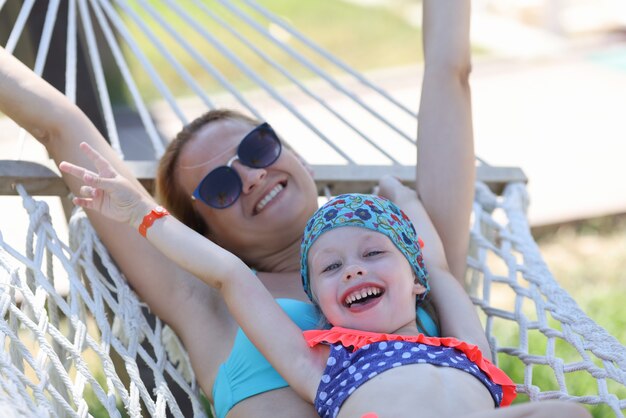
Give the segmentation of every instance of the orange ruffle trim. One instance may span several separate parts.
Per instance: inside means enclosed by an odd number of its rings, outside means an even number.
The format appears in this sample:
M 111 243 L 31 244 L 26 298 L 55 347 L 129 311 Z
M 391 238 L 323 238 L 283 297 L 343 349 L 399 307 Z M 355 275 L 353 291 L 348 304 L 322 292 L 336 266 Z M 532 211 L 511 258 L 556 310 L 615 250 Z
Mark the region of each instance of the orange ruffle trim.
M 323 343 L 340 343 L 345 347 L 353 346 L 355 351 L 366 345 L 383 341 L 403 341 L 420 343 L 432 346 L 442 346 L 454 348 L 460 350 L 494 382 L 502 387 L 503 395 L 501 406 L 509 406 L 516 397 L 516 387 L 514 382 L 500 369 L 484 357 L 477 346 L 451 337 L 428 337 L 423 334 L 413 335 L 403 335 L 376 333 L 339 327 L 334 327 L 329 330 L 310 330 L 302 332 L 310 347 Z

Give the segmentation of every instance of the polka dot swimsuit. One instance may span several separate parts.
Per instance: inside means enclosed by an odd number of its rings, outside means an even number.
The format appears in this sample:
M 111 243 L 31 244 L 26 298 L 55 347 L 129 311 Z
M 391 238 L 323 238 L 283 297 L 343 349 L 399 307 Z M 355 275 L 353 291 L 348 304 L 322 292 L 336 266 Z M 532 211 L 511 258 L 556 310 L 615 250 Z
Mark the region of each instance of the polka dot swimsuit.
M 416 341 L 407 341 L 402 339 L 375 341 L 360 341 L 367 344 L 361 345 L 352 341 L 350 345 L 343 341 L 332 341 L 337 339 L 332 337 L 313 342 L 307 338 L 311 346 L 319 342 L 330 343 L 331 347 L 325 370 L 319 386 L 315 402 L 315 408 L 321 417 L 336 417 L 344 401 L 361 385 L 377 375 L 398 366 L 423 363 L 444 367 L 452 367 L 469 373 L 481 381 L 491 393 L 496 406 L 500 406 L 504 396 L 502 384 L 496 383 L 474 362 L 460 349 L 443 345 L 445 344 L 432 345 Z M 480 354 L 476 347 L 462 342 L 466 346 L 474 349 Z M 304 336 L 311 335 L 317 331 L 307 331 Z M 452 339 L 434 339 L 438 341 L 445 340 L 459 341 Z M 390 334 L 369 334 L 385 336 Z M 499 370 L 490 363 L 491 368 Z M 506 405 L 511 402 L 507 399 Z M 430 340 L 430 336 L 425 339 Z

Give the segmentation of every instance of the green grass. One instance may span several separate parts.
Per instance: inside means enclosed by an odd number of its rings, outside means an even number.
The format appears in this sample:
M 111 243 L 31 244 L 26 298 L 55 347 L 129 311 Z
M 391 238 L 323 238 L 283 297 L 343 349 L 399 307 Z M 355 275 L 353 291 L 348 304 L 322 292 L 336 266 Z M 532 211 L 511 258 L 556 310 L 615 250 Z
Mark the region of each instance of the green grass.
M 569 372 L 564 375 L 564 382 L 568 392 L 572 396 L 589 396 L 598 394 L 598 382 L 592 375 L 585 371 Z M 532 365 L 532 384 L 538 387 L 543 391 L 559 391 L 560 387 L 554 369 L 549 365 Z M 520 358 L 500 353 L 498 359 L 499 365 L 514 381 L 519 383 L 524 382 L 525 365 Z M 499 346 L 517 346 L 519 337 L 516 332 L 517 327 L 510 324 L 498 323 L 494 328 L 494 335 L 497 335 Z M 557 339 L 555 345 L 555 355 L 566 365 L 581 361 L 581 356 L 572 346 L 565 342 Z M 547 338 L 537 330 L 529 331 L 528 340 L 529 354 L 546 355 Z M 594 417 L 601 418 L 612 416 L 609 407 L 605 405 L 589 407 Z M 621 399 L 626 399 L 626 388 L 610 380 L 608 384 L 609 391 Z M 528 395 L 520 394 L 514 403 L 528 402 Z M 551 319 L 550 326 L 555 329 L 559 329 L 559 323 Z M 602 367 L 602 363 L 598 359 L 594 360 L 597 365 Z
M 110 417 L 106 409 L 96 395 L 91 386 L 87 385 L 84 394 L 84 398 L 88 405 L 89 414 L 95 418 L 106 418 Z M 93 375 L 103 388 L 106 388 L 106 379 L 103 373 L 100 372 Z M 125 418 L 129 416 L 120 399 L 117 402 L 117 409 L 123 418 Z
M 623 314 L 623 305 L 626 294 L 626 215 L 616 216 L 593 219 L 582 222 L 556 227 L 549 230 L 544 229 L 536 234 L 538 243 L 544 258 L 554 276 L 563 288 L 567 290 L 588 315 L 626 345 L 626 318 Z
M 348 64 L 360 71 L 418 63 L 421 59 L 421 31 L 412 26 L 390 8 L 376 7 L 363 7 L 336 0 L 296 1 L 264 0 L 260 4 L 282 18 L 304 35 Z M 203 39 L 199 31 L 183 21 L 161 1 L 151 1 L 155 11 L 174 27 L 175 31 L 194 46 L 195 51 L 240 89 L 256 86 L 254 82 L 223 55 L 219 50 Z M 279 85 L 286 82 L 286 78 L 278 73 L 189 0 L 177 2 L 189 12 L 202 28 L 209 31 L 246 64 L 270 84 Z M 217 91 L 222 89 L 212 76 L 172 37 L 142 8 L 135 6 L 135 11 L 157 36 L 164 41 L 166 47 L 206 91 Z M 228 27 L 238 30 L 258 47 L 299 78 L 314 77 L 313 73 L 303 67 L 280 51 L 257 32 L 237 19 L 214 1 L 206 1 L 207 7 L 227 22 Z M 165 83 L 175 96 L 189 94 L 191 90 L 138 26 L 127 17 L 126 22 L 134 38 L 138 39 L 139 46 Z M 145 97 L 152 98 L 157 96 L 158 92 L 129 47 L 124 45 L 125 56 L 129 57 L 131 70 L 140 90 Z M 336 68 L 328 62 L 305 51 L 300 42 L 267 22 L 263 26 L 312 61 L 314 65 L 331 72 L 337 72 Z M 110 83 L 119 83 L 114 74 L 110 75 Z M 242 8 L 255 17 L 255 12 Z

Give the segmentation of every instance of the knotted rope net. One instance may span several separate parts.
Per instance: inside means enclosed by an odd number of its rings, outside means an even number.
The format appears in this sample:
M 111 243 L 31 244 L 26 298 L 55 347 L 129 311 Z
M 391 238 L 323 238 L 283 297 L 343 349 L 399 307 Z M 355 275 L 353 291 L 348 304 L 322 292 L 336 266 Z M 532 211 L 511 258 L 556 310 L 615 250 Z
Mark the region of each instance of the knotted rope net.
M 142 311 L 144 307 L 116 267 L 82 211 L 77 211 L 71 219 L 69 245 L 61 241 L 52 226 L 47 204 L 33 199 L 20 190 L 30 222 L 27 234 L 27 247 L 23 254 L 10 246 L 0 237 L 0 336 L 2 343 L 0 354 L 0 405 L 5 405 L 18 416 L 61 416 L 82 417 L 91 416 L 87 399 L 91 399 L 91 410 L 105 410 L 107 416 L 122 416 L 121 410 L 133 417 L 142 416 L 142 409 L 151 416 L 166 417 L 166 408 L 175 416 L 183 416 L 170 388 L 176 385 L 189 395 L 195 417 L 205 413 L 199 399 L 199 393 L 187 355 L 172 332 L 157 319 L 156 324 L 149 324 Z M 62 296 L 54 288 L 56 266 L 61 266 L 69 285 L 68 295 Z M 145 363 L 140 368 L 151 371 L 148 376 L 139 374 L 140 362 Z M 146 388 L 145 379 L 153 381 L 151 392 Z
M 149 325 L 142 312 L 142 305 L 112 261 L 82 211 L 76 211 L 71 220 L 69 245 L 61 241 L 53 229 L 46 205 L 19 190 L 31 222 L 27 232 L 27 248 L 23 253 L 11 247 L 0 237 L 0 339 L 0 405 L 20 416 L 90 416 L 94 410 L 105 410 L 109 416 L 141 416 L 143 411 L 152 416 L 165 417 L 168 409 L 174 417 L 183 415 L 170 388 L 175 384 L 187 393 L 196 417 L 205 414 L 187 355 L 172 332 L 159 321 Z M 565 399 L 591 405 L 599 405 L 621 418 L 626 407 L 626 348 L 587 316 L 553 278 L 533 241 L 525 215 L 527 203 L 526 188 L 520 183 L 510 183 L 502 196 L 496 196 L 482 183 L 478 182 L 471 235 L 471 254 L 468 260 L 468 289 L 484 321 L 494 355 L 518 384 L 518 391 L 533 400 Z M 56 264 L 67 274 L 69 293 L 62 297 L 54 288 Z M 139 370 L 138 362 L 144 362 L 150 371 L 154 389 L 148 389 Z M 576 383 L 586 379 L 595 381 L 597 389 L 591 393 L 581 391 Z M 535 377 L 549 375 L 554 383 L 542 388 L 536 384 Z
M 570 295 L 560 286 L 548 269 L 531 234 L 526 215 L 528 200 L 525 184 L 512 182 L 505 189 L 503 196 L 495 196 L 485 185 L 478 183 L 476 191 L 473 226 L 471 232 L 471 253 L 468 259 L 468 287 L 474 303 L 484 315 L 487 334 L 494 354 L 498 353 L 500 363 L 518 384 L 518 392 L 527 395 L 531 401 L 554 399 L 570 400 L 591 405 L 603 405 L 601 416 L 608 416 L 609 411 L 622 418 L 626 403 L 626 347 L 585 314 Z M 588 386 L 580 383 L 594 381 L 596 390 L 589 392 Z M 536 380 L 542 381 L 543 387 L 537 385 Z

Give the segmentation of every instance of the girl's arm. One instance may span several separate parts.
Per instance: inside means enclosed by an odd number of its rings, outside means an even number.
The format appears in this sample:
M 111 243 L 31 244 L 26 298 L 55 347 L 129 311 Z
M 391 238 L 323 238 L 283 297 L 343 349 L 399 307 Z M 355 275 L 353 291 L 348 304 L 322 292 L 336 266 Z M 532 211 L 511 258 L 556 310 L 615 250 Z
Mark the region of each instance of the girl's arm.
M 240 259 L 191 229 L 172 216 L 165 216 L 156 220 L 147 230 L 146 239 L 172 261 L 220 292 L 232 315 L 250 339 L 297 393 L 306 400 L 313 402 L 325 363 L 324 353 L 319 349 L 309 348 L 300 329 L 285 313 L 258 279 Z M 109 219 L 130 225 L 136 235 L 145 215 L 158 205 L 153 199 L 137 189 L 136 185 L 117 173 L 105 159 L 86 143 L 81 143 L 80 148 L 97 169 L 97 173 L 63 161 L 59 167 L 64 172 L 82 180 L 85 184 L 80 188 L 81 196 L 74 198 L 74 203 L 88 209 L 97 211 Z
M 475 167 L 469 74 L 471 69 L 469 36 L 470 0 L 423 0 L 423 26 L 424 72 L 420 103 L 418 131 L 418 151 L 416 177 L 416 190 L 440 236 L 452 275 L 463 284 L 466 263 L 469 231 L 469 222 L 473 199 L 475 178 Z
M 453 277 L 448 266 L 442 242 L 426 211 L 413 190 L 404 186 L 396 179 L 390 176 L 386 176 L 380 180 L 380 194 L 395 202 L 410 218 L 416 228 L 418 236 L 424 241 L 423 256 L 429 276 L 429 281 L 431 288 L 431 297 L 440 321 L 442 336 L 450 336 L 477 345 L 485 357 L 491 359 L 491 351 L 482 326 L 476 312 L 475 308 L 461 284 Z

